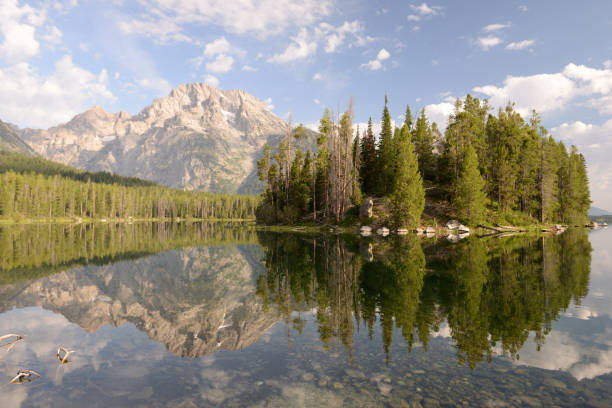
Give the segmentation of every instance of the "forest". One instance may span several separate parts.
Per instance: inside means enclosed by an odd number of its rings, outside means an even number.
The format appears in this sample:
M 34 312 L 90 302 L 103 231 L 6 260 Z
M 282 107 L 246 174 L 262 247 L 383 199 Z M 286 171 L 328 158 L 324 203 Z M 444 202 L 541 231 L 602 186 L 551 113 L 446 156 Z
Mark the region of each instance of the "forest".
M 34 158 L 13 153 L 0 153 L 0 219 L 16 221 L 34 219 L 101 219 L 116 220 L 137 219 L 253 219 L 259 198 L 255 196 L 214 194 L 201 192 L 190 192 L 173 189 L 135 178 L 122 177 L 105 173 L 95 173 L 85 172 L 38 158 Z
M 531 224 L 549 224 L 556 223 L 583 225 L 587 222 L 587 212 L 591 204 L 585 158 L 574 145 L 568 149 L 562 141 L 556 141 L 542 125 L 538 114 L 534 110 L 527 121 L 511 104 L 493 114 L 489 102 L 467 95 L 464 100 L 457 100 L 444 133 L 439 130 L 437 124 L 429 122 L 424 109 L 415 118 L 408 105 L 402 126 L 393 126 L 386 96 L 381 119 L 381 132 L 375 136 L 371 117 L 366 129 L 354 129 L 354 111 L 352 99 L 345 113 L 333 113 L 327 108 L 320 122 L 316 153 L 292 148 L 298 135 L 289 128 L 276 153 L 267 145 L 258 164 L 259 179 L 267 184 L 256 213 L 258 222 L 266 224 L 327 221 L 341 223 L 349 213 L 354 216 L 364 197 L 378 197 L 383 199 L 389 209 L 389 223 L 397 228 L 416 227 L 421 223 L 422 216 L 432 208 L 444 208 L 442 218 L 457 218 L 469 225 L 497 222 Z

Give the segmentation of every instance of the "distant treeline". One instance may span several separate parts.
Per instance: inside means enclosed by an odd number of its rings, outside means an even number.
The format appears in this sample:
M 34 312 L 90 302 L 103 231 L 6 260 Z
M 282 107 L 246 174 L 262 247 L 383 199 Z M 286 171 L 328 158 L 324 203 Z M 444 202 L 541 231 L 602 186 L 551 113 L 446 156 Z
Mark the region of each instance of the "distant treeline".
M 158 184 L 134 177 L 129 177 L 114 175 L 108 172 L 89 172 L 38 157 L 29 156 L 5 151 L 0 151 L 0 173 L 11 171 L 21 174 L 35 173 L 49 176 L 53 176 L 57 175 L 66 178 L 84 182 L 90 181 L 94 183 L 115 184 L 125 186 L 159 186 Z
M 47 219 L 62 218 L 125 219 L 131 217 L 138 219 L 180 218 L 219 219 L 253 219 L 259 198 L 255 196 L 213 194 L 200 192 L 187 192 L 168 188 L 137 179 L 114 176 L 107 173 L 85 173 L 41 159 L 34 159 L 20 155 L 12 155 L 13 160 L 3 153 L 4 160 L 0 168 L 0 219 Z M 34 167 L 26 170 L 30 164 Z
M 458 99 L 443 135 L 435 123 L 430 124 L 424 110 L 414 118 L 408 106 L 402 126 L 393 128 L 386 97 L 378 139 L 374 134 L 371 117 L 365 132 L 354 132 L 352 101 L 346 113 L 336 116 L 327 109 L 320 122 L 319 148 L 316 156 L 293 149 L 293 141 L 301 135 L 288 131 L 276 154 L 267 146 L 259 163 L 259 177 L 268 184 L 258 211 L 258 219 L 265 223 L 289 223 L 308 217 L 312 219 L 325 218 L 340 222 L 350 208 L 361 203 L 361 196 L 387 197 L 392 214 L 390 221 L 397 226 L 415 227 L 419 224 L 425 205 L 425 195 L 429 201 L 449 202 L 451 210 L 445 215 L 455 217 L 472 225 L 494 220 L 511 223 L 515 220 L 546 223 L 584 224 L 591 204 L 585 159 L 573 145 L 569 150 L 562 142 L 555 141 L 543 126 L 535 110 L 526 121 L 510 104 L 493 115 L 487 100 L 481 101 L 469 95 L 463 101 Z

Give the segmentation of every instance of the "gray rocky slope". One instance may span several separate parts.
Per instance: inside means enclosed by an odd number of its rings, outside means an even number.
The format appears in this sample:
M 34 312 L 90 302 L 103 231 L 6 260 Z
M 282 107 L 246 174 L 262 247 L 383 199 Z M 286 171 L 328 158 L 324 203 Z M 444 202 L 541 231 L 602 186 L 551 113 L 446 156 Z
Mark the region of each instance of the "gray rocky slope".
M 256 176 L 256 163 L 266 142 L 276 147 L 287 130 L 287 124 L 277 116 L 260 100 L 244 91 L 238 90 L 223 91 L 202 83 L 191 83 L 178 86 L 167 97 L 158 99 L 134 116 L 126 112 L 110 113 L 98 106 L 76 116 L 67 123 L 46 130 L 20 129 L 20 136 L 35 152 L 48 159 L 91 171 L 108 171 L 118 174 L 142 178 L 175 188 L 230 193 L 254 193 L 261 189 Z M 302 145 L 312 147 L 314 138 L 310 136 Z
M 31 148 L 24 142 L 21 139 L 18 135 L 16 127 L 0 121 L 0 151 L 8 151 L 31 155 L 34 154 Z

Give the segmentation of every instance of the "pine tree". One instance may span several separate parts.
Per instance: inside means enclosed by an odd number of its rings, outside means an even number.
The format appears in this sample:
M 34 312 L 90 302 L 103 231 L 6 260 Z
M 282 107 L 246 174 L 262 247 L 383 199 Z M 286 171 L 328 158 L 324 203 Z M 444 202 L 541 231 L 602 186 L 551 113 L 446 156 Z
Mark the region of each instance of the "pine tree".
M 413 124 L 411 110 L 409 105 L 407 105 L 406 109 L 404 122 L 402 127 L 406 126 L 412 133 L 412 126 Z
M 425 202 L 425 194 L 422 179 L 418 167 L 418 161 L 416 156 L 408 127 L 403 127 L 397 146 L 397 171 L 390 200 L 394 225 L 398 228 L 402 227 L 415 228 L 419 225 Z
M 378 191 L 381 195 L 385 195 L 389 194 L 394 183 L 395 153 L 393 143 L 393 132 L 390 114 L 388 108 L 388 99 L 386 94 L 385 96 L 385 104 L 382 117 L 378 153 L 378 165 L 376 166 L 379 173 L 378 186 Z
M 486 195 L 484 191 L 485 184 L 478 168 L 478 158 L 474 148 L 469 144 L 466 149 L 462 163 L 462 167 L 458 183 L 456 196 L 454 198 L 454 205 L 459 218 L 471 225 L 477 225 L 484 222 L 486 207 Z
M 421 113 L 417 121 L 413 134 L 413 138 L 418 159 L 420 172 L 424 180 L 429 180 L 433 179 L 435 166 L 435 159 L 433 155 L 433 134 L 426 117 L 424 108 Z
M 366 194 L 370 195 L 375 193 L 376 186 L 378 179 L 378 172 L 376 168 L 377 160 L 376 143 L 372 127 L 372 119 L 370 116 L 368 124 L 367 130 L 362 140 L 361 150 L 360 171 L 360 176 L 362 191 Z

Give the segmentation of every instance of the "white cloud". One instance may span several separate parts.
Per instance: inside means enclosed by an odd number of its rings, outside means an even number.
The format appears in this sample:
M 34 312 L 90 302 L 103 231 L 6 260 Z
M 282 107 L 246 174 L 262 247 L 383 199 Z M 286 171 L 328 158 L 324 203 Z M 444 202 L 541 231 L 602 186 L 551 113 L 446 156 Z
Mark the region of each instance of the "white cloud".
M 335 27 L 326 23 L 321 23 L 315 30 L 315 36 L 318 38 L 323 38 L 325 43 L 324 51 L 328 53 L 336 52 L 341 45 L 342 47 L 348 36 L 353 37 L 354 40 L 349 47 L 354 45 L 358 46 L 362 46 L 374 40 L 372 37 L 366 36 L 363 35 L 364 28 L 358 20 L 351 22 L 345 21 L 341 26 Z
M 390 53 L 385 49 L 384 48 L 380 50 L 377 56 L 377 58 L 380 62 L 381 61 L 388 59 L 390 57 Z
M 612 67 L 612 60 L 607 60 L 603 62 L 603 66 L 607 69 L 611 69 Z
M 386 49 L 382 48 L 377 54 L 377 58 L 361 65 L 360 67 L 374 71 L 378 70 L 382 68 L 382 64 L 381 61 L 388 60 L 386 59 L 390 58 L 390 54 Z
M 501 30 L 507 28 L 508 28 L 512 25 L 509 23 L 505 24 L 490 24 L 484 27 L 483 30 L 485 32 L 492 32 Z
M 207 58 L 212 58 L 219 54 L 227 54 L 230 50 L 230 44 L 225 37 L 221 37 L 211 42 L 206 44 L 203 55 Z
M 338 52 L 348 41 L 348 47 L 351 48 L 355 46 L 360 47 L 372 42 L 374 38 L 364 34 L 364 29 L 362 24 L 357 20 L 350 22 L 346 21 L 341 25 L 337 27 L 327 23 L 322 23 L 310 30 L 306 28 L 302 28 L 296 36 L 292 37 L 292 43 L 287 47 L 283 53 L 278 53 L 268 59 L 268 62 L 281 63 L 286 63 L 304 59 L 316 53 L 319 43 L 323 43 L 323 48 L 326 53 L 331 53 Z
M 83 52 L 88 52 L 90 49 L 90 44 L 84 42 L 80 42 L 78 48 Z
M 563 73 L 566 77 L 570 78 L 576 81 L 580 87 L 581 93 L 586 94 L 596 93 L 603 94 L 608 94 L 612 92 L 612 70 L 608 69 L 600 70 L 602 69 L 591 68 L 584 65 L 577 65 L 570 63 L 564 68 Z
M 23 126 L 38 127 L 48 127 L 68 120 L 91 105 L 102 102 L 114 101 L 115 97 L 107 86 L 108 75 L 105 69 L 97 75 L 75 65 L 70 56 L 66 55 L 55 63 L 54 69 L 50 76 L 44 77 L 28 64 L 23 62 L 0 70 L 0 111 L 3 115 L 3 119 Z
M 491 85 L 473 88 L 474 91 L 486 95 L 494 106 L 503 106 L 510 102 L 516 102 L 518 111 L 523 115 L 527 115 L 531 109 L 535 109 L 539 112 L 545 112 L 563 108 L 571 99 L 575 97 L 576 89 L 575 83 L 559 72 L 558 74 L 541 74 L 523 77 L 518 77 L 508 76 L 504 82 L 504 87 L 498 87 Z
M 42 36 L 42 39 L 47 42 L 56 45 L 61 44 L 62 38 L 62 33 L 56 26 L 52 26 L 47 29 L 47 33 L 46 34 Z
M 528 6 L 524 5 L 519 5 L 518 8 L 521 12 L 527 12 L 528 10 Z
M 263 99 L 263 103 L 267 106 L 269 110 L 273 110 L 275 107 L 272 101 L 272 99 L 273 98 L 269 97 L 264 100 Z
M 141 35 L 146 37 L 153 38 L 158 44 L 166 44 L 172 42 L 194 42 L 191 38 L 181 32 L 182 31 L 181 24 L 172 19 L 166 18 L 159 18 L 148 16 L 141 20 L 125 20 L 117 22 L 118 28 L 125 33 Z
M 293 43 L 288 46 L 283 53 L 276 54 L 269 58 L 267 62 L 278 63 L 286 63 L 304 59 L 314 54 L 317 49 L 317 44 L 311 37 L 306 29 L 302 28 L 298 34 L 298 35 L 291 38 Z
M 247 64 L 248 65 L 244 65 L 241 69 L 243 71 L 254 72 L 258 71 L 258 69 Z
M 530 110 L 535 109 L 541 113 L 565 108 L 568 103 L 577 100 L 582 105 L 597 109 L 600 113 L 605 114 L 610 112 L 610 102 L 612 95 L 612 70 L 591 68 L 586 66 L 570 63 L 560 73 L 550 74 L 539 74 L 530 76 L 518 77 L 509 76 L 505 79 L 502 87 L 489 85 L 473 88 L 473 91 L 486 95 L 494 106 L 503 106 L 509 102 L 516 102 L 518 111 L 523 115 L 528 115 Z
M 206 69 L 213 73 L 225 73 L 231 70 L 235 61 L 234 57 L 232 55 L 243 57 L 247 54 L 245 51 L 230 44 L 224 36 L 206 44 L 203 53 L 199 56 L 191 60 L 198 69 L 205 60 L 209 60 L 206 64 Z M 246 69 L 243 66 L 243 70 L 249 70 L 248 68 Z M 244 66 L 251 68 L 247 65 Z
M 438 15 L 441 11 L 442 8 L 439 6 L 430 6 L 424 2 L 420 5 L 416 6 L 414 5 L 410 5 L 410 8 L 417 13 L 421 15 Z
M 320 105 L 321 103 L 319 99 L 318 98 L 314 98 L 313 101 L 315 104 Z
M 316 73 L 314 74 L 312 80 L 316 81 L 317 80 L 322 80 L 323 78 L 321 74 L 321 73 L 316 72 L 318 73 Z
M 232 68 L 234 62 L 234 58 L 228 55 L 223 54 L 219 54 L 214 60 L 206 63 L 206 70 L 213 73 L 224 73 L 229 72 Z
M 25 61 L 39 53 L 40 49 L 40 44 L 35 38 L 36 27 L 42 25 L 46 18 L 46 10 L 37 10 L 27 5 L 20 7 L 17 0 L 3 0 L 0 3 L 0 36 L 4 38 L 0 44 L 0 59 L 12 64 Z
M 382 68 L 382 65 L 380 61 L 378 60 L 372 60 L 360 65 L 360 67 L 374 71 L 378 70 Z
M 491 48 L 501 44 L 502 40 L 498 37 L 492 36 L 488 36 L 484 37 L 480 37 L 477 39 L 477 43 L 479 47 L 485 51 L 487 51 Z
M 407 20 L 411 22 L 415 22 L 420 21 L 421 17 L 417 15 L 412 14 L 407 16 Z
M 205 83 L 214 87 L 218 87 L 219 85 L 219 79 L 212 75 L 208 74 L 204 76 L 204 81 Z
M 439 128 L 442 132 L 445 129 L 448 122 L 449 115 L 454 111 L 454 104 L 449 102 L 444 102 L 437 104 L 430 104 L 425 106 L 425 111 L 428 118 L 431 123 L 436 122 Z
M 524 40 L 522 41 L 509 43 L 505 48 L 509 50 L 521 50 L 529 47 L 533 45 L 535 42 L 534 40 Z
M 252 34 L 259 38 L 282 34 L 289 29 L 311 26 L 332 13 L 333 0 L 303 0 L 299 2 L 291 0 L 243 0 L 239 1 L 199 0 L 140 0 L 145 8 L 149 10 L 149 14 L 130 21 L 124 21 L 119 24 L 120 28 L 127 32 L 146 36 L 155 37 L 163 41 L 184 41 L 188 39 L 182 32 L 183 27 L 190 24 L 199 24 L 203 26 L 215 25 L 223 28 L 228 32 L 238 34 Z
M 431 61 L 431 64 L 434 66 L 438 66 L 439 64 L 439 60 L 435 59 Z
M 157 77 L 144 77 L 136 80 L 136 82 L 141 88 L 150 89 L 155 91 L 159 94 L 166 94 L 170 91 L 171 87 L 167 80 Z

